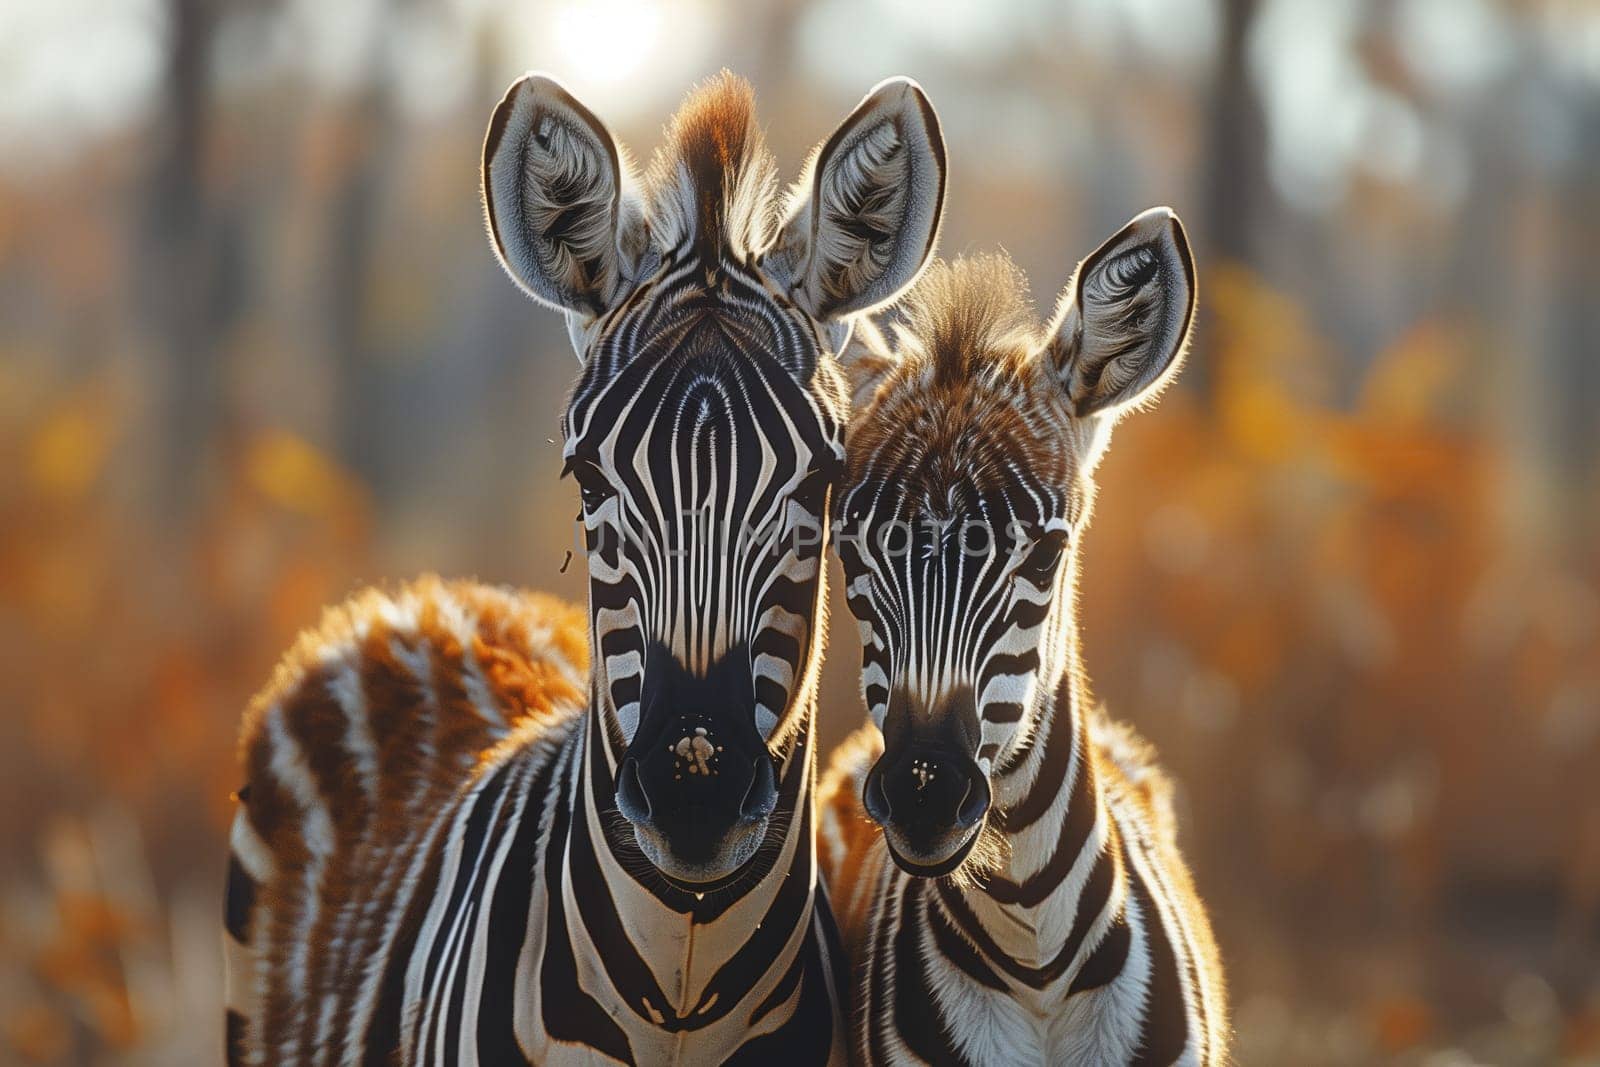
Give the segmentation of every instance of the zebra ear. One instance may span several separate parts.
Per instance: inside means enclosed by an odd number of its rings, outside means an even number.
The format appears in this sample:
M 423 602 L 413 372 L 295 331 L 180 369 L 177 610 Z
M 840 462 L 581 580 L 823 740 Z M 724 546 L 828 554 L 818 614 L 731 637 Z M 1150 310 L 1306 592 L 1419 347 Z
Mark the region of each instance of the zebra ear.
M 607 311 L 622 292 L 626 267 L 621 250 L 624 232 L 641 225 L 637 208 L 623 190 L 625 174 L 618 146 L 605 126 L 555 79 L 543 74 L 528 74 L 511 86 L 491 117 L 483 149 L 482 180 L 488 227 L 497 257 L 514 280 L 537 300 L 586 320 Z
M 1119 410 L 1154 398 L 1175 375 L 1190 334 L 1196 302 L 1195 267 L 1182 222 L 1169 208 L 1157 207 L 1140 214 L 1081 263 L 1060 302 L 1047 354 L 1076 414 L 1081 417 L 1105 410 Z
M 861 316 L 853 324 L 850 339 L 838 356 L 840 366 L 844 370 L 851 392 L 853 417 L 864 413 L 881 385 L 900 364 L 900 359 L 876 322 L 868 316 Z
M 893 299 L 914 280 L 933 253 L 941 220 L 946 180 L 945 148 L 937 116 L 922 89 L 908 78 L 892 78 L 876 86 L 815 154 L 797 190 L 792 212 L 766 265 L 789 285 L 796 301 L 817 320 L 828 321 L 875 308 Z

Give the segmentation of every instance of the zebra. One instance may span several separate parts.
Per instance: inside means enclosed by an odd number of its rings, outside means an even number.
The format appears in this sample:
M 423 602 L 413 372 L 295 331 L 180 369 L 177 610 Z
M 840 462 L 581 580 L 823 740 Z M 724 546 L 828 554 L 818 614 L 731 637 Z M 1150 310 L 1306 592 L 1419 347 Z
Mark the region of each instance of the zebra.
M 1228 1060 L 1223 978 L 1209 922 L 1178 851 L 1170 788 L 1143 741 L 1092 706 L 1081 665 L 1075 607 L 1079 539 L 1089 520 L 1095 467 L 1121 414 L 1151 403 L 1180 367 L 1195 307 L 1195 270 L 1182 225 L 1168 209 L 1138 215 L 1082 263 L 1044 330 L 1027 303 L 1025 278 L 1003 255 L 937 264 L 900 305 L 905 315 L 891 333 L 861 331 L 850 367 L 860 406 L 852 416 L 834 522 L 849 608 L 860 624 L 863 647 L 862 691 L 872 719 L 835 752 L 819 793 L 823 870 L 857 974 L 851 1023 L 853 1056 L 868 1063 L 1081 1064 L 1220 1064 Z
M 847 388 L 837 360 L 855 317 L 897 297 L 930 259 L 942 212 L 945 160 L 938 120 L 921 88 L 904 78 L 877 85 L 816 152 L 785 199 L 755 121 L 751 87 L 725 72 L 689 94 L 643 177 L 600 121 L 555 79 L 534 73 L 513 84 L 492 115 L 482 156 L 485 211 L 494 252 L 518 286 L 563 313 L 582 368 L 562 420 L 565 473 L 578 483 L 589 574 L 588 617 L 550 597 L 427 578 L 390 592 L 363 592 L 302 637 L 246 712 L 240 747 L 246 776 L 232 830 L 226 913 L 230 1063 L 593 1063 L 839 1062 L 843 1059 L 842 948 L 815 869 L 813 723 L 822 639 L 828 497 L 842 467 Z

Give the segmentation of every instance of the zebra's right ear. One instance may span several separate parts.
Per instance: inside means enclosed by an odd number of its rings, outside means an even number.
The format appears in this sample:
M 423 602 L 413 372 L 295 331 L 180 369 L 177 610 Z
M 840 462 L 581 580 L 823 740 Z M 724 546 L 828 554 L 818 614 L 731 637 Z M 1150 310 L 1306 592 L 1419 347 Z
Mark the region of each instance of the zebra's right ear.
M 912 283 L 933 254 L 941 220 L 946 181 L 945 148 L 937 116 L 922 89 L 908 78 L 892 78 L 877 85 L 817 151 L 797 191 L 788 221 L 764 265 L 788 284 L 795 301 L 818 321 L 832 321 L 886 304 Z
M 629 231 L 642 226 L 638 208 L 624 190 L 626 174 L 618 145 L 600 120 L 551 76 L 529 73 L 510 87 L 491 118 L 483 148 L 482 179 L 487 222 L 496 255 L 511 277 L 535 299 L 587 321 L 611 308 L 623 292 L 629 267 L 623 253 Z
M 1182 223 L 1170 208 L 1153 208 L 1136 217 L 1080 264 L 1059 305 L 1047 350 L 1048 359 L 1075 415 L 1081 418 L 1102 411 L 1117 412 L 1151 402 L 1176 374 L 1191 332 L 1196 304 L 1195 264 Z

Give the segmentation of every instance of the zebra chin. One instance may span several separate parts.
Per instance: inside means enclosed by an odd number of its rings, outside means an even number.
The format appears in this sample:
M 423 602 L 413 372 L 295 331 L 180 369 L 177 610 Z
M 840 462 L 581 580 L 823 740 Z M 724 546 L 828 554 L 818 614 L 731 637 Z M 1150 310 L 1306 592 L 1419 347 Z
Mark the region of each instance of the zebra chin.
M 647 824 L 634 823 L 635 840 L 646 859 L 672 882 L 698 890 L 710 889 L 738 875 L 759 849 L 767 831 L 768 820 L 764 818 L 755 823 L 736 827 L 720 836 L 707 853 L 697 849 L 685 855 L 670 836 Z
M 891 827 L 884 827 L 884 837 L 890 857 L 901 870 L 916 877 L 933 878 L 944 876 L 957 870 L 967 859 L 982 835 L 983 827 L 981 823 L 969 833 L 948 835 L 956 842 L 945 852 L 937 845 L 932 847 L 911 841 Z
M 643 855 L 660 871 L 674 881 L 701 887 L 734 876 L 755 855 L 764 839 L 778 797 L 772 762 L 764 753 L 756 758 L 736 806 L 732 810 L 705 797 L 686 803 L 652 803 L 644 787 L 637 758 L 627 757 L 619 770 L 616 797 L 618 810 L 633 828 L 636 841 Z

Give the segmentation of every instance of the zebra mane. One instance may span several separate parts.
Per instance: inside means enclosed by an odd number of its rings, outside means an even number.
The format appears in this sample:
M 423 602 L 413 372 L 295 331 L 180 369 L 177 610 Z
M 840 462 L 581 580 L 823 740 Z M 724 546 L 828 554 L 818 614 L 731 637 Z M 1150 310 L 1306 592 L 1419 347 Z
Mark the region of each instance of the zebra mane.
M 1038 318 L 1028 295 L 1027 277 L 1003 252 L 933 262 L 907 296 L 903 308 L 907 327 L 899 332 L 903 350 L 917 355 L 931 364 L 937 384 L 957 384 L 1003 360 L 1017 361 L 1037 347 Z
M 1123 789 L 1146 809 L 1164 833 L 1175 834 L 1177 824 L 1172 780 L 1161 770 L 1154 748 L 1130 725 L 1112 718 L 1101 704 L 1089 710 L 1088 729 L 1091 744 L 1116 770 L 1116 780 L 1106 783 L 1109 787 Z
M 738 257 L 764 248 L 770 243 L 778 220 L 777 168 L 755 119 L 753 87 L 746 81 L 725 70 L 692 89 L 665 129 L 665 143 L 656 153 L 646 175 L 661 247 L 671 248 L 690 243 L 703 255 L 731 254 Z

